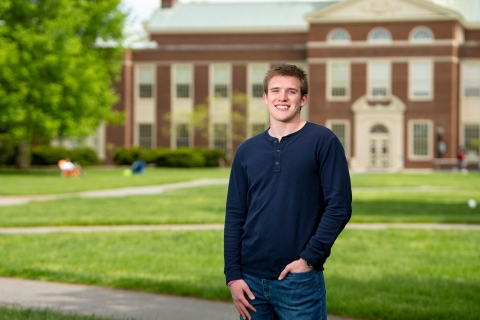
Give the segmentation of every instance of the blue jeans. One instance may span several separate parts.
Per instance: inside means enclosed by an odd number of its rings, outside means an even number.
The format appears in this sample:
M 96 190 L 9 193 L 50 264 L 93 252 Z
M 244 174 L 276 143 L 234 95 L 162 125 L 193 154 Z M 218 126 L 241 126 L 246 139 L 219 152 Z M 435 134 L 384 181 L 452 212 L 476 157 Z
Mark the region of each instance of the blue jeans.
M 257 278 L 249 275 L 243 274 L 243 278 L 256 298 L 253 300 L 247 299 L 255 308 L 258 312 L 249 311 L 253 320 L 273 320 L 277 319 L 284 320 L 327 320 L 326 297 L 326 292 L 323 271 L 313 271 L 302 273 L 289 273 L 286 278 L 280 281 Z

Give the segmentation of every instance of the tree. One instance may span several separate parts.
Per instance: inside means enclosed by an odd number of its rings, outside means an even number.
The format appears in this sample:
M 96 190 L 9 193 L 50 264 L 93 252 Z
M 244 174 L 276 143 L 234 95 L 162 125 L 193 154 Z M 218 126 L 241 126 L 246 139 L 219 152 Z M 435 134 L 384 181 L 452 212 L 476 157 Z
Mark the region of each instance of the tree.
M 118 9 L 120 0 L 0 0 L 0 43 L 0 134 L 16 147 L 18 167 L 28 167 L 30 147 L 34 143 L 49 143 L 53 138 L 78 137 L 92 134 L 102 121 L 118 121 L 119 117 L 111 108 L 117 99 L 112 84 L 118 78 L 123 56 L 123 49 L 121 45 L 123 24 L 126 14 Z

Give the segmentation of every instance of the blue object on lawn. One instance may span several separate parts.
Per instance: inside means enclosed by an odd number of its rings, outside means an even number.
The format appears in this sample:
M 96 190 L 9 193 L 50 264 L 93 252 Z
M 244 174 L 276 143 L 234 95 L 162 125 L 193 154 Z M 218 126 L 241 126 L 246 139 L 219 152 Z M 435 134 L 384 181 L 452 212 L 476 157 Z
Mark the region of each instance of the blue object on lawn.
M 144 174 L 144 168 L 146 164 L 145 161 L 141 160 L 136 160 L 138 161 L 133 162 L 131 166 L 132 173 L 135 174 Z

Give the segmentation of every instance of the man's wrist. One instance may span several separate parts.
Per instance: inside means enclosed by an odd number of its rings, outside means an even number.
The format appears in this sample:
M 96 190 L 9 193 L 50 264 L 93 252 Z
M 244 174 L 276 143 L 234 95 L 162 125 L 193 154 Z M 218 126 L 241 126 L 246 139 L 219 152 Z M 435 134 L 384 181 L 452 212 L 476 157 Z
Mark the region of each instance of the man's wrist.
M 227 285 L 229 287 L 236 281 L 238 280 L 232 280 L 228 282 Z
M 306 260 L 302 258 L 301 258 L 305 263 L 308 268 L 313 268 L 313 265 L 312 265 Z

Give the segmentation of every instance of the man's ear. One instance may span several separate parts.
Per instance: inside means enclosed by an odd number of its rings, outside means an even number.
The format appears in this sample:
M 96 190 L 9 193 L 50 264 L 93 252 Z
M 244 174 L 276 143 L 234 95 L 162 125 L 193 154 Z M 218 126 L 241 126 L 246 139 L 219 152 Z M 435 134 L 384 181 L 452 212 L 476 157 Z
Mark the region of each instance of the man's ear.
M 308 100 L 308 95 L 306 94 L 304 94 L 301 100 L 301 105 L 300 103 L 301 107 L 302 107 L 306 105 Z
M 268 98 L 267 93 L 264 92 L 263 95 L 263 99 L 266 104 L 268 104 Z

